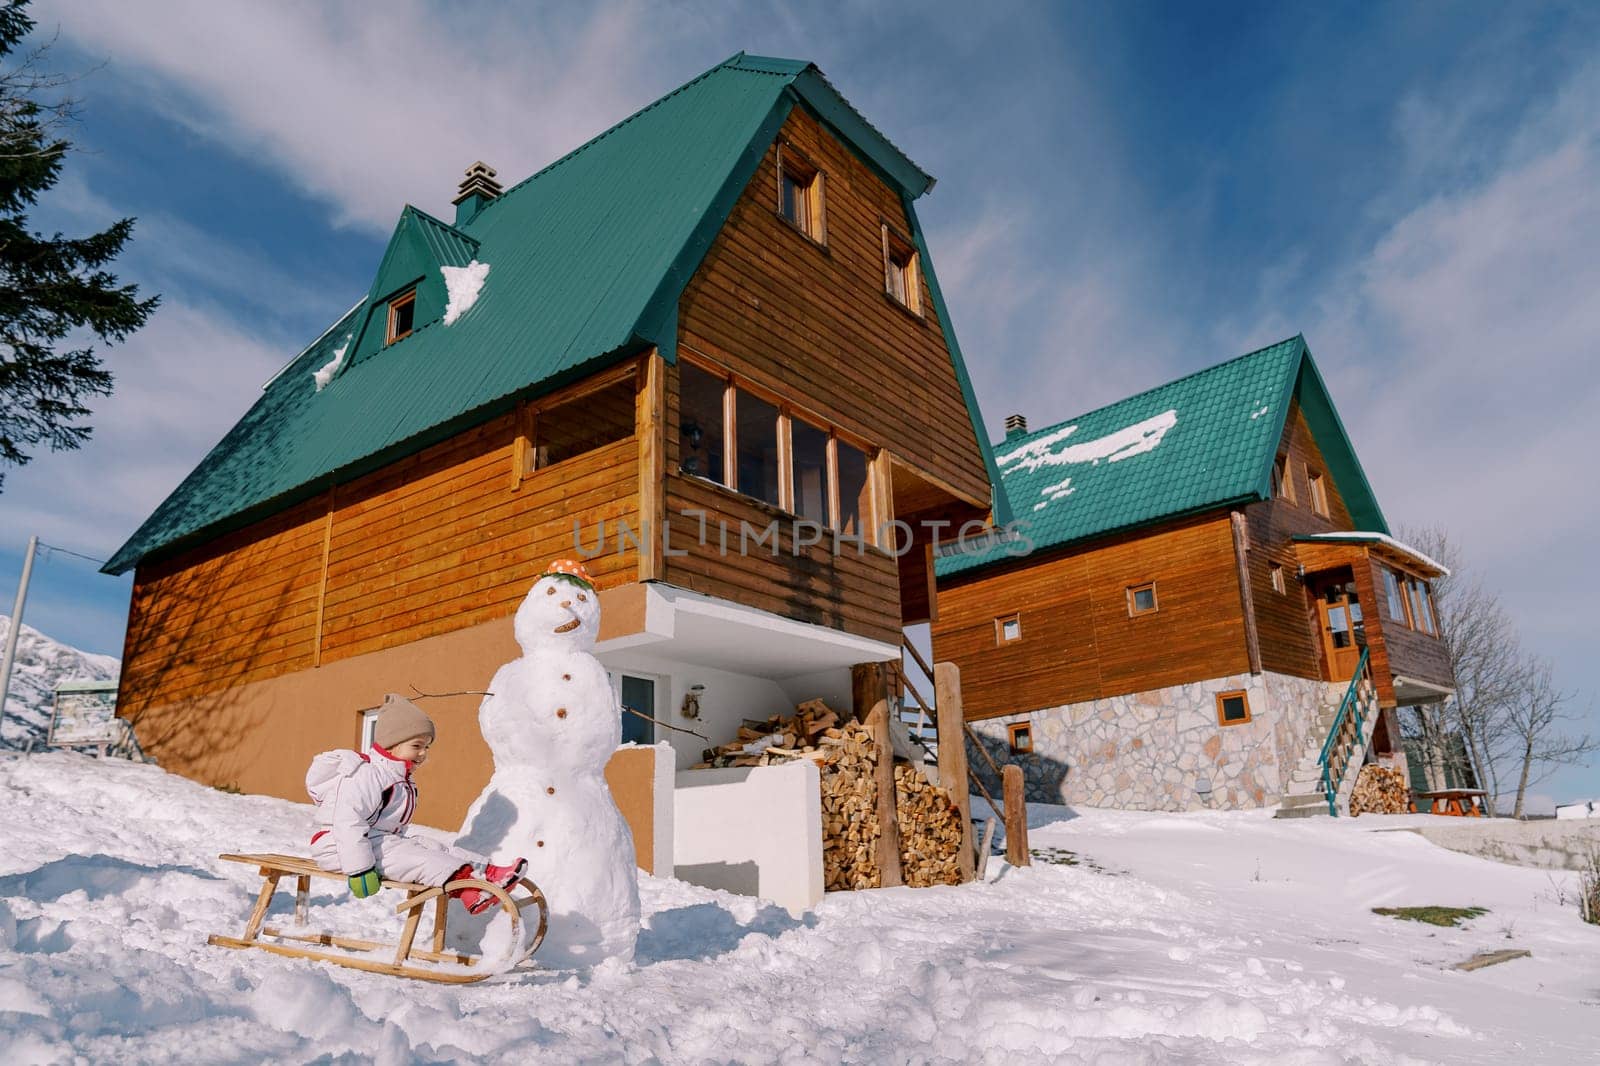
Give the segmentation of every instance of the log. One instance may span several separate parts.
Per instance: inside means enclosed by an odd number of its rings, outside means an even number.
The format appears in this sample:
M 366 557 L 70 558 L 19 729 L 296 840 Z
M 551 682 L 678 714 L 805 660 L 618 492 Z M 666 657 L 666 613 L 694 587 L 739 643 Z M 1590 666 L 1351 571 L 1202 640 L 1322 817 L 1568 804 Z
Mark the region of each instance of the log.
M 941 662 L 934 666 L 934 677 L 938 736 L 951 742 L 938 744 L 939 781 L 959 811 L 962 837 L 959 854 L 960 883 L 971 882 L 975 876 L 975 856 L 971 824 L 970 795 L 968 787 L 968 763 L 963 734 L 964 714 L 962 705 L 959 668 L 953 663 Z
M 880 887 L 897 887 L 904 884 L 900 866 L 900 838 L 896 809 L 896 794 L 889 717 L 889 704 L 886 699 L 880 701 L 872 708 L 865 722 L 878 753 L 874 777 L 877 799 L 877 816 L 879 827 L 877 854 Z
M 1031 866 L 1027 832 L 1027 819 L 1023 773 L 1019 766 L 1007 764 L 1002 772 L 1007 861 L 1014 866 Z

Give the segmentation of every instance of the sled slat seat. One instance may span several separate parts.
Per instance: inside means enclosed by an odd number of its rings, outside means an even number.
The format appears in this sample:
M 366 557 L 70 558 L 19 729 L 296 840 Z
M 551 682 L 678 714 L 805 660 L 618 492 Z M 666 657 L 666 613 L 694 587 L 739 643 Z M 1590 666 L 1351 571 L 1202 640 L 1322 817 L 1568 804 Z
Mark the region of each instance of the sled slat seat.
M 252 854 L 223 853 L 220 859 L 256 867 L 263 882 L 241 938 L 211 935 L 207 942 L 215 946 L 243 949 L 258 948 L 275 954 L 325 961 L 353 968 L 437 982 L 466 983 L 478 981 L 530 957 L 541 943 L 547 929 L 548 907 L 540 889 L 524 877 L 513 890 L 524 890 L 516 897 L 498 886 L 476 879 L 462 879 L 439 887 L 384 878 L 381 887 L 405 892 L 405 899 L 394 908 L 406 917 L 400 940 L 395 944 L 317 932 L 289 931 L 263 924 L 280 882 L 286 877 L 296 878 L 295 928 L 303 930 L 307 919 L 310 880 L 314 877 L 344 882 L 345 874 L 324 870 L 308 857 L 269 853 Z M 494 894 L 502 910 L 509 914 L 512 924 L 507 955 L 494 966 L 483 966 L 481 957 L 444 951 L 449 893 L 470 886 Z M 433 901 L 431 951 L 414 946 L 424 908 Z M 533 905 L 539 909 L 536 931 L 526 947 L 519 945 L 523 910 Z M 413 960 L 449 964 L 457 969 L 422 969 L 407 964 Z M 373 953 L 394 948 L 392 962 L 351 953 Z M 316 950 L 312 946 L 337 950 Z

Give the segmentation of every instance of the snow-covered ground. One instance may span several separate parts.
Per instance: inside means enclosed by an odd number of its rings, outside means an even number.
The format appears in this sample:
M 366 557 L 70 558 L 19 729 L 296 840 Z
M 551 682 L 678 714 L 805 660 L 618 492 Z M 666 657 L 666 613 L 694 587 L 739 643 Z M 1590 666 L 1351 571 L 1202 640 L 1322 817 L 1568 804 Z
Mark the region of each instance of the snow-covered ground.
M 642 877 L 645 920 L 636 962 L 583 975 L 532 972 L 456 987 L 414 982 L 204 944 L 207 932 L 237 932 L 258 885 L 253 871 L 216 860 L 220 850 L 302 850 L 311 819 L 308 806 L 205 789 L 147 766 L 58 753 L 0 759 L 0 1063 L 316 1061 L 753 1062 L 1576 1063 L 1600 1059 L 1600 928 L 1582 925 L 1570 903 L 1575 875 L 1507 867 L 1436 848 L 1411 832 L 1382 832 L 1410 819 L 1273 821 L 1261 813 L 1141 814 L 1035 807 L 1034 848 L 1079 863 L 1012 868 L 995 859 L 986 885 L 832 895 L 801 921 L 767 903 Z M 391 932 L 394 899 L 352 900 L 331 880 L 314 886 L 312 921 L 325 928 Z M 1442 929 L 1374 916 L 1373 905 L 1483 905 L 1490 912 L 1461 929 Z M 1470 973 L 1448 969 L 1480 949 L 1530 948 L 1534 956 Z

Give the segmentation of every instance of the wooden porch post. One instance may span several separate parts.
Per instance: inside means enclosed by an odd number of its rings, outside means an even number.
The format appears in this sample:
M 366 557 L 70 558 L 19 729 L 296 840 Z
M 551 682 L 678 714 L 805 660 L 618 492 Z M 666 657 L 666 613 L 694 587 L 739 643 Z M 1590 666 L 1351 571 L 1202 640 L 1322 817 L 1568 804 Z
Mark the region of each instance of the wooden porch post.
M 896 887 L 903 884 L 900 860 L 900 840 L 894 772 L 894 754 L 889 729 L 890 694 L 889 689 L 890 663 L 862 663 L 852 667 L 852 684 L 853 714 L 870 732 L 878 757 L 875 775 L 879 832 L 877 848 L 877 860 L 880 873 L 879 887 Z
M 961 838 L 958 867 L 962 884 L 972 881 L 975 875 L 975 856 L 970 812 L 969 771 L 963 727 L 964 719 L 958 665 L 948 662 L 938 662 L 933 667 L 937 724 L 939 785 L 949 793 L 960 814 Z
M 1020 767 L 1013 763 L 1008 763 L 1003 769 L 1003 804 L 1005 809 L 1006 853 L 1007 861 L 1014 866 L 1031 866 L 1031 857 L 1028 844 L 1027 815 L 1023 773 Z
M 652 349 L 640 361 L 636 395 L 636 430 L 638 445 L 638 496 L 641 531 L 638 581 L 661 580 L 664 576 L 665 499 L 664 494 L 665 434 L 664 361 L 658 350 Z

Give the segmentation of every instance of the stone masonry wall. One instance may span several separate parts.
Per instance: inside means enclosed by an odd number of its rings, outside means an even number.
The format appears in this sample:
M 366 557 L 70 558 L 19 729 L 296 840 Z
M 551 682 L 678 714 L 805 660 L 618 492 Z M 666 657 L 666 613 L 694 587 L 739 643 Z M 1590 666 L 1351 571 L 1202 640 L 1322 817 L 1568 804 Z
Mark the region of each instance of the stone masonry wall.
M 1322 682 L 1272 673 L 1239 675 L 974 722 L 973 728 L 997 763 L 1015 762 L 1023 768 L 1029 801 L 1150 810 L 1241 809 L 1277 805 L 1293 768 L 1304 753 L 1309 733 L 1330 689 Z M 1218 722 L 1215 698 L 1219 692 L 1245 690 L 1251 714 L 1251 721 L 1222 727 Z M 1008 725 L 1024 721 L 1032 725 L 1033 752 L 1027 756 L 1010 754 Z M 999 787 L 982 756 L 971 752 L 971 763 L 992 790 Z

